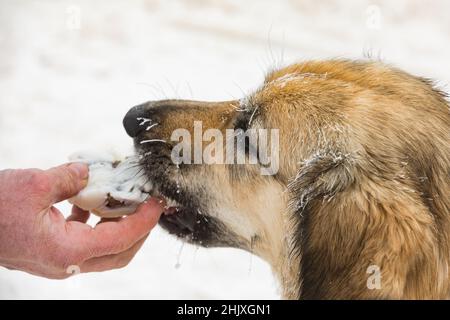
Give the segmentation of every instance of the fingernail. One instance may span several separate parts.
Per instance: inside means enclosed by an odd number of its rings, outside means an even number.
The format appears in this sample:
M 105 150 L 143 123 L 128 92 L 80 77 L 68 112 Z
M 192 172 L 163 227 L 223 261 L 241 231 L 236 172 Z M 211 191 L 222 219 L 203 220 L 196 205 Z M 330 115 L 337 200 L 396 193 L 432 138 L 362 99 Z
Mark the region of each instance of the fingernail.
M 69 169 L 76 173 L 80 179 L 84 179 L 83 180 L 88 178 L 88 167 L 86 164 L 82 163 L 79 163 L 75 162 L 77 163 L 72 163 L 69 165 Z

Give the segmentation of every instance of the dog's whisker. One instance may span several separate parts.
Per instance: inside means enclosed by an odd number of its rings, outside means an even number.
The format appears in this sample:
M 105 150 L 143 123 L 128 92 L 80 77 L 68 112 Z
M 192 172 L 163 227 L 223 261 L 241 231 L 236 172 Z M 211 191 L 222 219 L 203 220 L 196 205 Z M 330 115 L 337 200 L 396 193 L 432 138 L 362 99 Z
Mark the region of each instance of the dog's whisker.
M 252 122 L 256 112 L 258 110 L 259 106 L 257 105 L 254 109 L 249 120 L 248 126 L 250 126 Z
M 158 123 L 154 123 L 154 124 L 147 126 L 146 131 L 148 131 L 152 128 L 158 125 Z
M 146 118 L 142 117 L 138 117 L 135 119 L 139 121 L 139 126 L 143 126 L 145 123 L 150 122 L 151 122 L 151 119 Z
M 144 140 L 140 141 L 140 144 L 143 144 L 155 142 L 160 142 L 167 143 L 167 141 L 162 139 L 147 139 L 149 140 Z
M 250 275 L 252 270 L 253 263 L 254 245 L 255 240 L 255 236 L 252 236 L 250 240 L 250 248 L 249 253 L 250 251 L 250 258 L 248 271 L 248 275 Z
M 189 82 L 186 81 L 186 85 L 189 91 L 191 98 L 192 99 L 194 99 L 194 95 L 191 85 L 190 86 Z
M 181 262 L 181 258 L 182 252 L 184 248 L 185 242 L 182 242 L 180 246 L 179 250 L 177 254 L 177 258 L 176 263 L 174 267 L 177 269 L 179 269 L 181 265 L 180 260 Z

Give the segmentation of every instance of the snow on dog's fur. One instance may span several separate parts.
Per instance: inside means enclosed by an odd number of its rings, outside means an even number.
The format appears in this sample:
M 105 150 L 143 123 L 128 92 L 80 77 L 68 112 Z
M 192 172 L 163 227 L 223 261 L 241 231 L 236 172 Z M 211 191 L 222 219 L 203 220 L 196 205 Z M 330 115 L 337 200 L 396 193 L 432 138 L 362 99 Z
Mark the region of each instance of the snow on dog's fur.
M 253 252 L 270 263 L 281 284 L 285 298 L 448 298 L 449 288 L 450 232 L 450 118 L 449 107 L 443 93 L 433 87 L 429 81 L 377 62 L 333 60 L 298 63 L 270 73 L 260 88 L 240 101 L 208 102 L 169 100 L 148 102 L 132 109 L 124 121 L 127 131 L 134 137 L 137 152 L 142 155 L 141 166 L 155 186 L 154 192 L 171 200 L 174 207 L 161 218 L 161 225 L 184 240 L 206 246 L 232 246 Z M 260 176 L 257 165 L 174 165 L 170 157 L 171 147 L 170 136 L 174 129 L 184 128 L 193 132 L 193 121 L 202 121 L 203 127 L 224 130 L 232 128 L 276 128 L 280 130 L 280 146 L 279 171 L 273 176 Z M 380 288 L 367 287 L 369 266 L 377 266 L 381 272 Z M 133 130 L 133 117 L 148 118 L 159 125 L 147 130 Z M 168 143 L 139 143 L 150 139 L 162 139 Z

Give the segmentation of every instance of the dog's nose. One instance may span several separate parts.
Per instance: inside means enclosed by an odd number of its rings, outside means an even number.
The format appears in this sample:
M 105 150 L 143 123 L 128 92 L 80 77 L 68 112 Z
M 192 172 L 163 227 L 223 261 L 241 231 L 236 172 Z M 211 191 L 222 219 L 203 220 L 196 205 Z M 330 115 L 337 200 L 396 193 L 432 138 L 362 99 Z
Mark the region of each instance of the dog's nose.
M 147 120 L 144 116 L 144 107 L 142 106 L 135 106 L 128 111 L 123 120 L 123 125 L 128 135 L 133 138 L 138 136 L 146 127 L 145 125 Z

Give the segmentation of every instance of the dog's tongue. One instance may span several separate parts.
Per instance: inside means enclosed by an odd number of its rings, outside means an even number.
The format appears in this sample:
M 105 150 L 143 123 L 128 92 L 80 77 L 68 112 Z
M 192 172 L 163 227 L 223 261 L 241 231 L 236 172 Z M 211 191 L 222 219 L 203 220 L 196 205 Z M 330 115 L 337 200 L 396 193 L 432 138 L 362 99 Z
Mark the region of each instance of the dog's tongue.
M 178 208 L 176 207 L 169 207 L 165 208 L 165 209 L 163 213 L 166 215 L 168 215 L 176 213 L 178 210 Z

